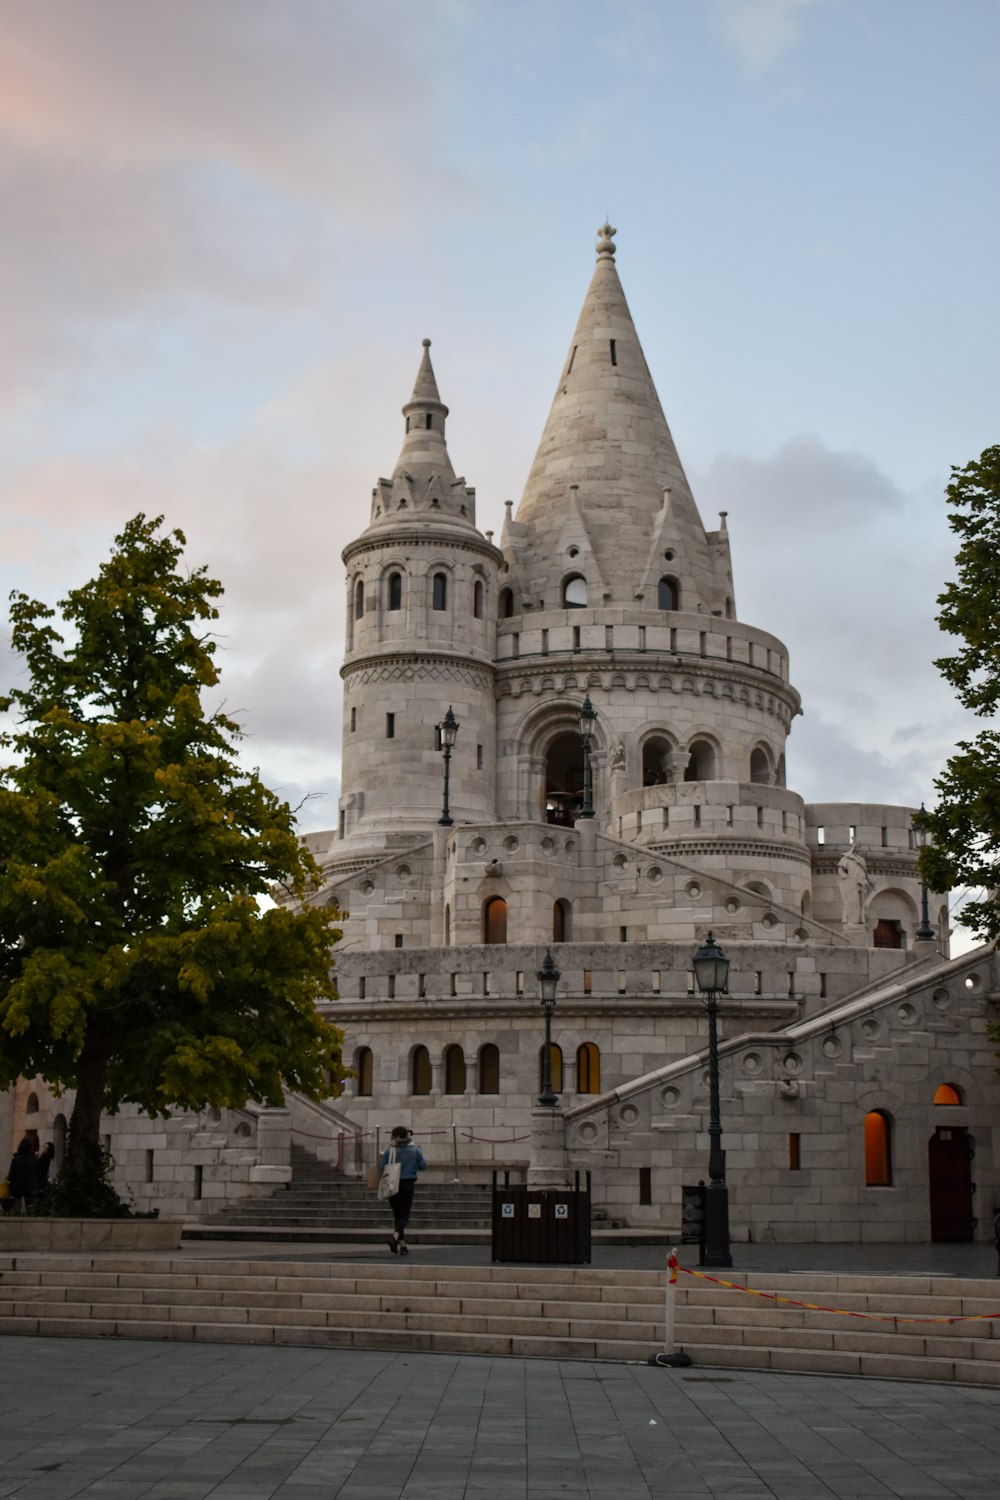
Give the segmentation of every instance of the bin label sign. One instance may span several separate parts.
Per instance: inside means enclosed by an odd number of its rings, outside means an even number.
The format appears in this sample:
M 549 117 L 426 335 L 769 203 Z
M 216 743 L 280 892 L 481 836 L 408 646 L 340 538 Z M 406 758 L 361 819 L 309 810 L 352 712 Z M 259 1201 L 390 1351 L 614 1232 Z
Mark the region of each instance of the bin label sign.
M 514 1203 L 503 1203 L 501 1206 L 501 1216 L 504 1218 L 514 1218 Z
M 555 1206 L 555 1219 L 568 1219 L 568 1205 L 564 1203 L 557 1203 Z
M 535 1203 L 528 1204 L 528 1219 L 541 1219 L 541 1204 Z

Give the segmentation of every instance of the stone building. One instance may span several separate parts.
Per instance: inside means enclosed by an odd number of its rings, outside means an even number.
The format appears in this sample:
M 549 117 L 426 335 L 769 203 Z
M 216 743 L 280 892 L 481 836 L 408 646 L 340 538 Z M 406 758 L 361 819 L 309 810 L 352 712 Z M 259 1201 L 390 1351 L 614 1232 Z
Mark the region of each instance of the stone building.
M 992 950 L 948 960 L 948 902 L 921 889 L 911 808 L 861 803 L 808 805 L 786 783 L 785 743 L 800 708 L 784 642 L 738 617 L 726 516 L 706 531 L 671 436 L 618 278 L 612 227 L 602 226 L 594 271 L 518 511 L 508 507 L 500 540 L 476 527 L 476 492 L 451 466 L 442 401 L 425 339 L 396 466 L 373 487 L 370 525 L 344 549 L 347 606 L 342 785 L 337 829 L 308 837 L 324 871 L 323 897 L 347 914 L 335 958 L 340 1000 L 331 1007 L 355 1074 L 336 1103 L 160 1122 L 111 1122 L 118 1156 L 139 1197 L 190 1212 L 286 1178 L 292 1139 L 356 1173 L 395 1123 L 407 1123 L 447 1176 L 592 1170 L 595 1201 L 616 1221 L 678 1228 L 682 1185 L 706 1175 L 706 1021 L 690 970 L 692 952 L 712 929 L 732 960 L 721 1020 L 722 1108 L 734 1235 L 762 1239 L 963 1239 L 985 1234 L 1000 1187 L 1000 1097 L 987 1030 L 1000 980 Z M 559 1107 L 539 1111 L 543 1032 L 536 973 L 550 949 L 560 972 L 551 1060 Z

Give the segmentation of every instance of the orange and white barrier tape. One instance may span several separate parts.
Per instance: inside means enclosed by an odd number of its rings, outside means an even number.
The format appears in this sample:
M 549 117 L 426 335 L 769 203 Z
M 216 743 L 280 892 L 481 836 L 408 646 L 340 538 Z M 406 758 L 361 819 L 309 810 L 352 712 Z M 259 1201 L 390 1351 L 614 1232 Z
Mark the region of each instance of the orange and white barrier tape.
M 1000 1320 L 1000 1313 L 923 1317 L 898 1314 L 882 1314 L 842 1309 L 789 1298 L 731 1282 L 687 1267 L 680 1266 L 673 1252 L 668 1260 L 672 1279 L 676 1279 L 676 1269 L 680 1269 L 686 1275 L 729 1289 L 784 1305 L 865 1320 L 898 1323 L 927 1324 L 952 1324 L 973 1321 Z

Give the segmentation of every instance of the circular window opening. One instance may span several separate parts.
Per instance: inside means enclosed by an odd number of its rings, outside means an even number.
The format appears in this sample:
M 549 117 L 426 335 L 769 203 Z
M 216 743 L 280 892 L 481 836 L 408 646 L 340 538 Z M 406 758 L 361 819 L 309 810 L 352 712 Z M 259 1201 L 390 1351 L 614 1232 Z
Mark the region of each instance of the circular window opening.
M 667 548 L 664 553 L 664 558 L 668 561 L 672 561 L 675 555 L 674 550 Z

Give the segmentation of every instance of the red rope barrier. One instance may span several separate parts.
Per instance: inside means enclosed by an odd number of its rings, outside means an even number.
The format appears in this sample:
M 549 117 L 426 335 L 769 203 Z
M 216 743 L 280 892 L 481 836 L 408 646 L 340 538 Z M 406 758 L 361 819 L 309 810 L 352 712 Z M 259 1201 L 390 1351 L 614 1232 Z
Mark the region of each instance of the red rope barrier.
M 895 1314 L 878 1314 L 848 1310 L 800 1301 L 727 1281 L 683 1266 L 678 1267 L 685 1274 L 728 1289 L 739 1291 L 777 1303 L 807 1310 L 813 1310 L 865 1320 L 898 1323 L 931 1324 L 952 1324 L 970 1321 L 986 1321 L 1000 1319 L 1000 1312 L 987 1314 L 928 1317 L 917 1317 Z

